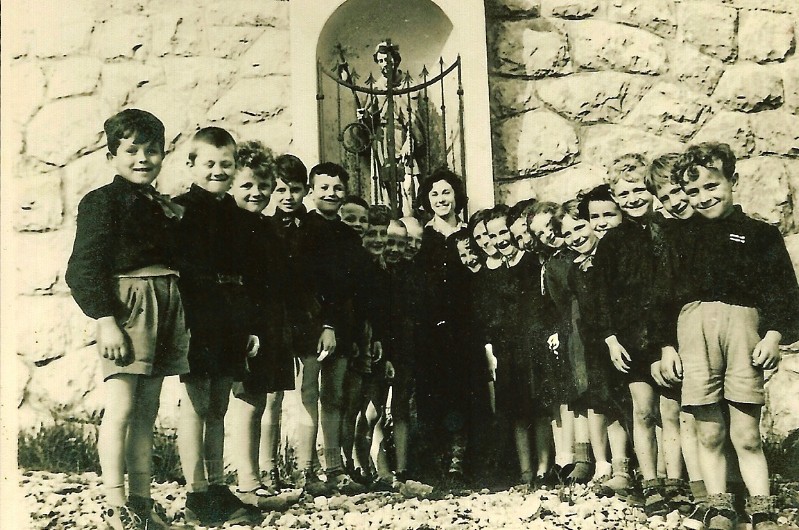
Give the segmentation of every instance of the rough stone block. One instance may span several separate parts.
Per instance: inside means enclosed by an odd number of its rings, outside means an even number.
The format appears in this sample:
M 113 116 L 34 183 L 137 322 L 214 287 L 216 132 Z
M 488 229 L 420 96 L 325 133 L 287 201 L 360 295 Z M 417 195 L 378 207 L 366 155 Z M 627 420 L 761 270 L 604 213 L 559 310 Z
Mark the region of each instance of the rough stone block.
M 202 17 L 199 13 L 182 10 L 168 10 L 154 17 L 153 23 L 154 27 L 151 47 L 154 54 L 160 56 L 173 55 L 186 57 L 207 55 L 208 46 L 205 38 L 207 28 Z
M 582 154 L 581 161 L 595 166 L 608 167 L 617 156 L 633 152 L 644 153 L 650 158 L 655 158 L 660 155 L 672 152 L 682 152 L 685 146 L 679 142 L 670 138 L 648 133 L 635 128 L 613 124 L 598 124 L 583 128 L 581 138 L 581 148 Z
M 762 11 L 741 11 L 738 37 L 739 59 L 750 60 L 760 63 L 783 60 L 795 50 L 794 24 L 790 17 L 781 14 Z
M 30 363 L 44 364 L 49 360 L 62 358 L 67 352 L 89 345 L 93 340 L 94 322 L 84 315 L 69 296 L 16 296 L 15 301 L 15 314 L 25 317 L 16 319 L 15 326 L 17 335 L 16 352 Z
M 287 152 L 293 140 L 291 125 L 291 119 L 289 113 L 283 112 L 275 116 L 258 122 L 245 124 L 240 126 L 236 129 L 238 138 L 243 140 L 256 139 L 260 141 L 277 153 Z
M 492 40 L 492 53 L 488 56 L 493 57 L 493 65 L 495 70 L 504 74 L 521 76 L 538 77 L 570 71 L 568 43 L 566 37 L 551 25 L 547 29 L 534 21 L 513 21 L 502 24 L 499 31 Z
M 693 46 L 671 41 L 667 43 L 669 66 L 672 74 L 681 82 L 694 91 L 710 95 L 715 88 L 724 71 L 724 65 L 720 60 L 700 52 Z
M 776 69 L 751 63 L 741 63 L 729 66 L 719 81 L 714 94 L 714 99 L 726 108 L 748 112 L 754 112 L 779 107 L 783 101 L 783 93 L 782 80 L 780 74 Z
M 601 4 L 599 0 L 542 0 L 541 5 L 541 12 L 543 16 L 551 16 L 568 19 L 582 19 L 594 16 L 600 11 Z
M 106 157 L 107 149 L 103 148 L 80 157 L 66 165 L 61 171 L 62 175 L 62 184 L 65 218 L 72 225 L 76 216 L 79 202 L 86 193 L 110 182 L 114 175 L 114 170 Z
M 4 97 L 9 102 L 13 102 L 13 105 L 4 105 L 3 112 L 9 116 L 17 128 L 21 128 L 34 113 L 43 104 L 46 82 L 42 69 L 35 61 L 18 60 L 11 63 L 8 71 L 9 78 L 14 79 L 14 83 L 7 83 Z
M 206 32 L 206 38 L 209 51 L 212 56 L 233 59 L 237 58 L 249 49 L 252 44 L 260 37 L 263 32 L 262 28 L 252 27 L 211 27 Z
M 799 276 L 799 234 L 792 234 L 784 237 L 785 244 L 793 264 L 798 276 Z
M 571 165 L 579 150 L 577 135 L 569 122 L 556 114 L 543 109 L 539 109 L 510 118 L 501 124 L 499 130 L 500 140 L 495 141 L 495 156 L 508 176 L 536 175 Z
M 750 121 L 755 139 L 755 153 L 760 154 L 773 154 L 794 156 L 799 155 L 799 117 L 790 113 L 779 111 L 760 112 L 750 115 Z
M 63 280 L 67 263 L 70 256 L 74 239 L 74 232 L 70 230 L 64 231 L 59 231 L 37 234 L 14 234 L 10 245 L 15 249 L 14 265 L 16 277 L 14 284 L 16 294 L 32 296 L 62 294 L 68 293 L 68 289 Z
M 289 75 L 291 71 L 290 62 L 290 32 L 282 29 L 266 28 L 260 36 L 239 59 L 239 64 L 241 68 L 241 75 L 247 77 L 259 77 L 267 75 Z
M 711 8 L 703 2 L 681 2 L 678 7 L 678 25 L 681 29 L 683 42 L 695 45 L 702 51 L 723 61 L 733 61 L 737 54 L 736 39 L 737 12 L 736 8 L 715 4 Z
M 166 74 L 166 84 L 174 91 L 183 94 L 192 110 L 191 121 L 205 121 L 205 113 L 222 95 L 228 91 L 233 83 L 238 79 L 236 62 L 230 60 L 215 58 L 193 57 L 191 58 L 164 58 L 163 63 Z
M 190 120 L 206 109 L 193 108 L 190 104 L 190 99 L 183 93 L 176 91 L 170 86 L 155 86 L 140 91 L 132 102 L 135 107 L 152 113 L 164 123 L 165 129 L 165 138 L 167 143 L 173 142 L 181 133 L 190 129 L 190 125 L 197 125 Z
M 786 158 L 782 160 L 785 165 L 792 199 L 791 204 L 793 211 L 793 233 L 799 234 L 799 160 L 790 158 Z M 793 250 L 789 247 L 798 277 L 799 277 L 799 240 Z
M 677 29 L 676 14 L 673 0 L 609 0 L 607 10 L 607 15 L 609 20 L 643 28 L 663 37 L 674 37 Z
M 739 176 L 734 191 L 734 198 L 736 203 L 740 204 L 745 213 L 754 218 L 759 219 L 780 228 L 781 232 L 786 233 L 793 229 L 793 224 L 790 187 L 785 165 L 780 158 L 767 156 L 740 160 L 736 165 L 736 170 Z
M 192 181 L 192 176 L 186 164 L 191 145 L 190 138 L 190 134 L 185 137 L 182 137 L 174 150 L 170 152 L 164 161 L 161 172 L 156 182 L 156 187 L 160 192 L 172 196 L 176 196 L 187 191 L 191 185 Z
M 182 24 L 184 11 L 175 8 L 161 10 L 149 17 L 151 26 L 151 39 L 150 46 L 151 50 L 150 57 L 162 57 L 167 55 L 172 52 L 173 43 L 177 30 L 179 24 Z
M 227 121 L 236 124 L 241 124 L 260 121 L 277 115 L 289 107 L 289 79 L 281 76 L 273 76 L 260 79 L 242 79 L 235 83 L 216 103 L 209 111 L 207 116 L 210 121 Z
M 42 175 L 29 174 L 23 178 L 14 179 L 13 188 L 15 192 L 14 227 L 16 231 L 35 232 L 45 232 L 57 229 L 61 224 L 63 217 L 63 206 L 61 192 L 61 176 L 59 170 Z
M 143 63 L 135 61 L 106 63 L 102 67 L 100 94 L 108 104 L 110 108 L 117 108 L 123 106 L 135 93 L 143 88 L 147 88 L 164 84 L 165 80 L 164 68 L 160 61 L 150 61 Z
M 777 67 L 782 76 L 784 93 L 785 105 L 789 111 L 795 114 L 799 113 L 799 59 L 793 59 Z
M 777 441 L 781 441 L 799 428 L 799 400 L 793 399 L 786 399 L 786 396 L 795 396 L 799 390 L 799 353 L 784 353 L 780 361 L 779 368 L 768 381 L 765 386 L 766 401 L 761 420 L 761 432 L 769 433 L 769 437 Z
M 572 60 L 581 67 L 592 70 L 613 69 L 632 73 L 653 74 L 663 74 L 667 69 L 666 53 L 662 39 L 644 30 L 597 20 L 572 21 L 567 24 Z
M 671 136 L 681 140 L 687 140 L 698 130 L 709 117 L 710 111 L 710 103 L 708 98 L 692 92 L 685 87 L 680 85 L 662 82 L 653 87 L 627 117 L 624 123 L 653 133 Z
M 70 96 L 91 94 L 97 86 L 101 71 L 102 63 L 99 59 L 91 57 L 73 57 L 57 61 L 51 68 L 47 85 L 47 98 L 56 99 Z
M 142 60 L 146 58 L 150 51 L 149 47 L 151 30 L 148 17 L 141 15 L 120 15 L 101 22 L 95 28 L 93 36 L 93 55 L 106 59 L 113 59 L 124 57 Z
M 54 101 L 41 108 L 30 122 L 26 132 L 26 152 L 38 160 L 51 165 L 62 166 L 80 154 L 96 149 L 101 145 L 104 121 L 109 115 L 108 109 L 99 96 L 81 96 Z
M 266 26 L 282 28 L 287 28 L 289 21 L 289 2 L 278 0 L 261 0 L 254 2 L 247 0 L 218 0 L 207 5 L 205 9 L 205 23 L 209 25 L 222 26 Z
M 486 0 L 485 4 L 487 17 L 496 18 L 530 18 L 539 16 L 541 9 L 541 0 Z
M 567 168 L 539 177 L 520 179 L 497 183 L 497 193 L 498 201 L 507 204 L 513 204 L 521 200 L 532 197 L 538 200 L 552 201 L 558 203 L 574 198 L 578 192 L 591 188 L 602 183 L 607 175 L 606 168 L 583 163 L 579 163 Z
M 541 101 L 535 96 L 534 83 L 527 80 L 513 79 L 494 76 L 489 76 L 489 91 L 491 112 L 493 119 L 500 119 L 541 107 Z
M 622 118 L 637 104 L 654 82 L 649 76 L 641 76 L 616 72 L 576 73 L 560 78 L 546 79 L 536 82 L 537 95 L 552 108 L 568 118 L 586 123 L 599 122 L 614 122 Z
M 799 13 L 799 5 L 793 0 L 722 0 L 726 3 L 736 8 L 749 9 L 754 9 L 774 12 L 779 13 Z
M 97 10 L 90 0 L 77 0 L 73 2 L 60 2 L 56 0 L 30 0 L 26 6 L 26 25 L 32 26 L 33 30 L 30 45 L 30 53 L 40 58 L 63 57 L 81 53 L 87 51 L 97 15 Z
M 749 157 L 755 149 L 755 137 L 750 125 L 749 115 L 742 112 L 720 111 L 709 120 L 697 133 L 692 139 L 692 143 L 713 142 L 721 142 L 729 144 L 738 158 Z
M 3 39 L 4 43 L 3 48 L 8 58 L 15 59 L 28 55 L 33 38 L 33 29 L 28 18 L 30 14 L 22 9 L 8 9 L 3 13 L 4 23 Z

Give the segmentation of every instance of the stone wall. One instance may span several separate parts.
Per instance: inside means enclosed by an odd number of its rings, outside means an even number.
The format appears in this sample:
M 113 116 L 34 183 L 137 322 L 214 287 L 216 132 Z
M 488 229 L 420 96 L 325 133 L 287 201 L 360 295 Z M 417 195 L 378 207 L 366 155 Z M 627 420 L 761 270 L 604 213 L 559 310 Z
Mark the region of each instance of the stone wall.
M 186 185 L 186 140 L 198 126 L 218 123 L 242 139 L 258 138 L 280 152 L 291 146 L 288 2 L 276 0 L 70 0 L 23 0 L 3 12 L 8 30 L 3 43 L 12 82 L 4 99 L 14 127 L 4 130 L 4 152 L 15 154 L 12 174 L 3 176 L 14 195 L 12 249 L 18 282 L 15 302 L 17 355 L 18 374 L 20 422 L 23 429 L 58 415 L 84 415 L 101 408 L 92 322 L 80 314 L 62 278 L 74 235 L 76 204 L 87 191 L 109 181 L 102 134 L 102 120 L 121 108 L 133 106 L 152 111 L 166 123 L 168 151 L 159 185 L 165 193 L 179 193 Z M 781 227 L 799 269 L 799 147 L 799 58 L 795 57 L 799 5 L 793 0 L 486 0 L 495 181 L 497 198 L 511 203 L 531 195 L 560 200 L 603 179 L 606 164 L 620 154 L 636 150 L 653 157 L 697 140 L 729 141 L 740 158 L 737 198 L 749 212 Z M 176 382 L 169 382 L 161 415 L 167 424 L 173 423 Z

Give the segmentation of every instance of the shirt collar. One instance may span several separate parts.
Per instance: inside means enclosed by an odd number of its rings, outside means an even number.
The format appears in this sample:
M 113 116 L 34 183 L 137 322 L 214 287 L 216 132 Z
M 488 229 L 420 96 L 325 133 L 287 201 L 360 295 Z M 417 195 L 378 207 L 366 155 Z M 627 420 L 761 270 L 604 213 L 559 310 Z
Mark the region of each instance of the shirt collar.
M 462 228 L 466 226 L 459 218 L 456 218 L 456 225 L 452 226 L 447 223 L 441 218 L 435 215 L 426 225 L 443 235 L 447 238 Z

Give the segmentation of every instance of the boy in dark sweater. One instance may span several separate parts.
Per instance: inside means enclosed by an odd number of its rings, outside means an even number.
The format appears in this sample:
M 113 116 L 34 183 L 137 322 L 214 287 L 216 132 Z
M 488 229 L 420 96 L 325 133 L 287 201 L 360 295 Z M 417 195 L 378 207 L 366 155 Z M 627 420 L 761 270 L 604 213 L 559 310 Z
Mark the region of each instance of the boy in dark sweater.
M 799 285 L 779 229 L 746 216 L 733 201 L 732 189 L 737 179 L 734 154 L 727 144 L 703 143 L 689 148 L 680 160 L 677 175 L 696 213 L 681 233 L 668 267 L 670 292 L 663 300 L 673 300 L 667 325 L 671 339 L 662 352 L 661 367 L 674 381 L 682 377 L 682 405 L 695 416 L 699 438 L 699 462 L 708 497 L 708 510 L 704 519 L 707 528 L 733 528 L 736 521 L 732 495 L 726 492 L 726 473 L 725 438 L 729 432 L 749 495 L 746 511 L 755 530 L 776 529 L 774 499 L 769 493 L 769 478 L 759 430 L 761 409 L 764 402 L 764 370 L 776 368 L 780 358 L 779 344 L 796 341 L 799 316 Z M 722 412 L 725 407 L 729 412 L 729 427 Z
M 658 349 L 651 336 L 650 328 L 657 256 L 663 237 L 660 220 L 653 215 L 652 206 L 653 198 L 646 186 L 644 178 L 649 164 L 641 155 L 630 154 L 618 158 L 609 169 L 609 184 L 614 198 L 622 211 L 625 218 L 619 226 L 607 232 L 598 245 L 593 263 L 596 268 L 598 307 L 597 319 L 599 336 L 607 344 L 610 358 L 616 370 L 615 376 L 629 387 L 633 408 L 633 444 L 643 479 L 645 502 L 644 508 L 647 515 L 665 514 L 667 507 L 661 484 L 657 479 L 657 448 L 655 431 L 658 397 L 651 374 L 651 364 L 657 360 Z
M 180 271 L 188 324 L 192 334 L 189 353 L 190 373 L 181 376 L 185 392 L 181 398 L 178 428 L 178 448 L 188 491 L 186 503 L 186 517 L 207 525 L 225 522 L 247 522 L 258 518 L 258 510 L 243 504 L 225 484 L 223 461 L 224 443 L 224 421 L 233 382 L 243 376 L 246 356 L 257 354 L 259 343 L 256 315 L 249 283 L 245 277 L 252 240 L 247 213 L 237 207 L 234 199 L 228 194 L 236 169 L 236 144 L 229 132 L 216 127 L 206 127 L 193 136 L 188 164 L 194 180 L 190 191 L 174 199 L 187 209 L 180 227 Z
M 344 199 L 349 176 L 344 168 L 334 163 L 322 163 L 312 168 L 309 178 L 312 198 L 316 209 L 307 214 L 299 239 L 300 277 L 304 279 L 313 301 L 308 340 L 299 353 L 302 364 L 301 391 L 304 413 L 300 420 L 299 465 L 304 474 L 305 488 L 315 494 L 337 491 L 348 493 L 363 492 L 362 488 L 344 472 L 341 450 L 341 418 L 343 403 L 343 381 L 355 335 L 354 331 L 357 282 L 363 277 L 361 257 L 362 248 L 360 237 L 338 217 L 338 213 Z M 327 484 L 323 484 L 312 470 L 312 461 L 318 427 L 321 422 L 323 434 Z
M 112 182 L 89 193 L 81 200 L 78 211 L 76 237 L 65 278 L 75 300 L 86 315 L 98 321 L 96 339 L 104 377 L 105 407 L 97 442 L 105 499 L 103 517 L 108 527 L 117 530 L 168 528 L 150 497 L 152 468 L 153 426 L 157 415 L 163 377 L 187 372 L 188 337 L 174 259 L 174 233 L 183 209 L 156 192 L 152 184 L 160 172 L 164 155 L 164 124 L 151 114 L 137 109 L 127 109 L 108 119 L 104 124 L 108 150 L 107 158 L 117 174 Z M 126 463 L 129 485 L 129 497 L 124 496 Z

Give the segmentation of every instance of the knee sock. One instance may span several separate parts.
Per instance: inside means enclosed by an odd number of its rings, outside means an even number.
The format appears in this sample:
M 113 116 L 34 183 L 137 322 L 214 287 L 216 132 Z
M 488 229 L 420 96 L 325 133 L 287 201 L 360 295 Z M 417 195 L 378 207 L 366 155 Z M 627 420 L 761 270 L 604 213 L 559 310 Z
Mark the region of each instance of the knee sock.
M 707 498 L 708 494 L 703 480 L 699 480 L 697 481 L 691 481 L 689 485 L 692 494 L 696 502 L 704 502 Z
M 325 447 L 324 451 L 325 463 L 325 473 L 329 478 L 338 474 L 344 471 L 341 451 L 341 447 L 333 447 L 329 448 Z
M 223 460 L 212 459 L 214 460 L 204 460 L 207 473 L 207 480 L 210 485 L 216 485 L 225 484 L 224 477 L 224 465 Z
M 301 425 L 297 427 L 299 432 L 298 449 L 298 462 L 300 470 L 311 470 L 313 467 L 314 458 L 316 450 L 316 428 L 313 426 Z
M 136 496 L 146 498 L 150 498 L 151 475 L 147 472 L 128 472 L 129 494 L 131 496 Z

